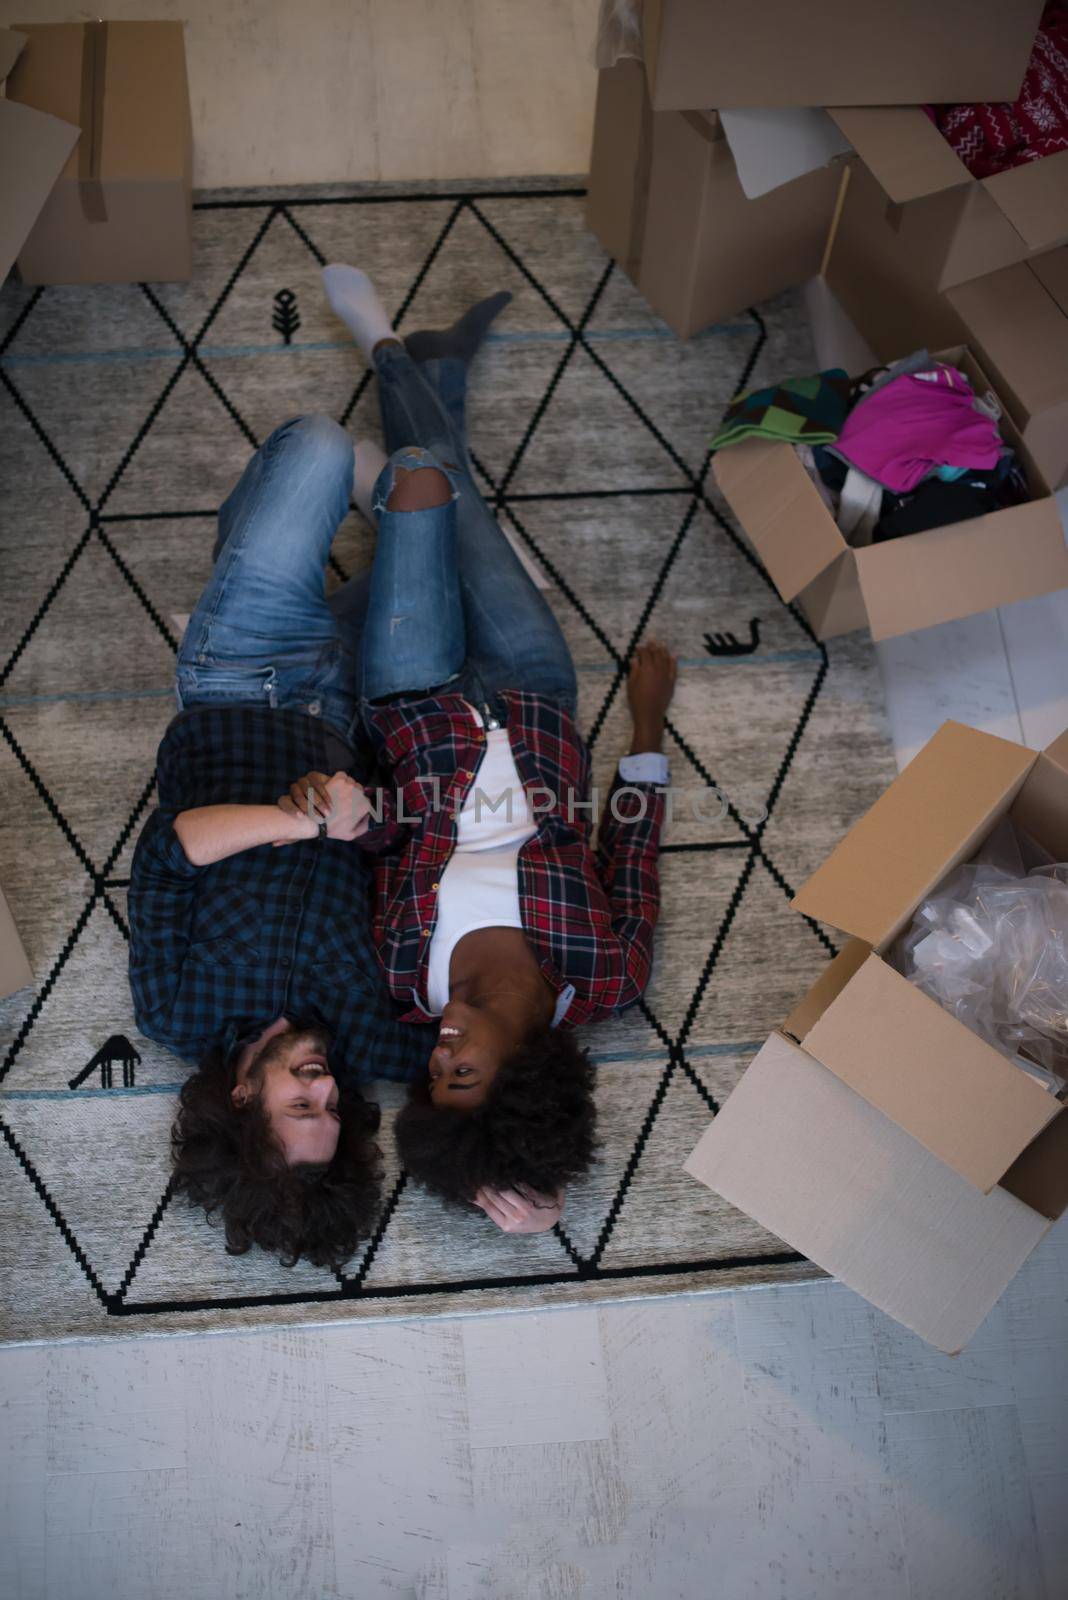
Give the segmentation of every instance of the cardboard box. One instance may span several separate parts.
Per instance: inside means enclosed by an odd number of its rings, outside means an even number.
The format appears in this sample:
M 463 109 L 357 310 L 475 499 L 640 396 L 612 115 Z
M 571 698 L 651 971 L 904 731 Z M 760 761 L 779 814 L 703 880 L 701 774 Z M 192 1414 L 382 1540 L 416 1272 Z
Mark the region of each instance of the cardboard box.
M 0 282 L 5 278 L 79 137 L 79 128 L 0 96 Z M 25 35 L 0 28 L 0 81 L 6 79 L 24 46 Z
M 23 988 L 33 984 L 34 976 L 5 896 L 0 889 L 0 999 L 6 998 Z
M 652 115 L 642 63 L 625 58 L 599 73 L 586 208 L 586 222 L 608 253 L 636 280 L 641 254 L 652 147 Z
M 746 441 L 717 451 L 713 464 L 716 481 L 784 600 L 797 600 L 818 637 L 825 639 L 868 625 L 874 639 L 884 639 L 1068 586 L 1068 550 L 1058 508 L 1008 411 L 999 424 L 1004 438 L 1019 454 L 1034 499 L 1020 506 L 855 550 L 847 544 L 789 443 L 774 441 Z M 963 371 L 979 394 L 995 387 L 968 349 L 957 347 L 937 353 Z
M 182 24 L 177 22 L 102 22 L 20 26 L 28 42 L 8 76 L 8 100 L 80 127 L 82 131 L 18 256 L 20 275 L 29 284 L 132 282 L 186 280 L 191 275 L 191 197 L 192 143 Z
M 741 188 L 735 163 L 715 113 L 667 112 L 653 114 L 650 174 L 638 286 L 654 309 L 682 339 L 813 276 L 819 271 L 838 190 L 838 169 L 824 167 L 750 201 Z
M 1068 150 L 982 180 L 974 179 L 944 137 L 920 108 L 919 107 L 829 107 L 829 114 L 854 149 L 876 190 L 867 184 L 861 197 L 851 178 L 838 227 L 843 226 L 851 206 L 861 207 L 870 235 L 868 255 L 894 257 L 918 283 L 940 291 L 1068 243 Z
M 1068 249 L 1061 249 L 949 290 L 945 297 L 963 325 L 965 342 L 975 351 L 1020 431 L 1022 439 L 1046 480 L 1056 489 L 1068 482 Z
M 862 164 L 854 163 L 845 169 L 840 204 L 830 236 L 823 277 L 864 338 L 882 360 L 890 360 L 906 349 L 964 343 L 974 350 L 995 383 L 1044 477 L 1055 489 L 1068 479 L 1068 247 L 1056 249 L 941 291 L 925 274 L 923 258 L 916 260 L 903 237 L 889 224 L 884 191 Z
M 735 0 L 643 0 L 643 42 L 653 105 L 657 110 L 756 106 L 893 105 L 1017 99 L 1044 4 L 1042 0 L 886 0 L 879 4 L 831 0 L 805 6 L 793 0 L 764 0 L 750 7 Z
M 1068 733 L 1041 754 L 955 723 L 947 723 L 814 874 L 793 902 L 795 907 L 853 937 L 756 1058 L 684 1166 L 686 1171 L 939 1349 L 954 1354 L 965 1345 L 1036 1244 L 1068 1204 L 1068 1108 L 894 970 L 882 957 L 926 895 L 955 866 L 972 857 L 996 822 L 1007 813 L 1062 860 L 1068 851 Z

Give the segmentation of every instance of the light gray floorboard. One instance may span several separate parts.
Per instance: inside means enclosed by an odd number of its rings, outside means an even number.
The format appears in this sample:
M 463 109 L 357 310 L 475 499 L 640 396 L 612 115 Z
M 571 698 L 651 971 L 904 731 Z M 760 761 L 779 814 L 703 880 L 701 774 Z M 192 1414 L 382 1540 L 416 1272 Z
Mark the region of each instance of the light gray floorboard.
M 962 1357 L 945 1358 L 833 1281 L 529 1314 L 368 1323 L 296 1331 L 25 1347 L 0 1351 L 3 1600 L 306 1600 L 649 1600 L 1058 1600 L 1068 1573 L 1068 1223 L 1046 1238 Z

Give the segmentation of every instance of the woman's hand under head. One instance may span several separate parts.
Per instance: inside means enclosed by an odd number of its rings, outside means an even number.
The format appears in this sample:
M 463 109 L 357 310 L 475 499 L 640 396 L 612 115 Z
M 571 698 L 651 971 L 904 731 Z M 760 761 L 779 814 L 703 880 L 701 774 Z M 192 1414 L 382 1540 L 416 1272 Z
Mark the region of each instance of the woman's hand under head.
M 525 1193 L 512 1189 L 481 1188 L 476 1194 L 473 1202 L 506 1233 L 532 1234 L 547 1231 L 560 1219 L 564 1208 L 565 1193 L 562 1189 L 553 1195 Z
M 287 794 L 279 798 L 277 804 L 287 815 L 307 817 L 327 823 L 327 837 L 350 843 L 368 830 L 371 807 L 362 785 L 341 770 L 329 777 L 313 770 L 292 784 Z

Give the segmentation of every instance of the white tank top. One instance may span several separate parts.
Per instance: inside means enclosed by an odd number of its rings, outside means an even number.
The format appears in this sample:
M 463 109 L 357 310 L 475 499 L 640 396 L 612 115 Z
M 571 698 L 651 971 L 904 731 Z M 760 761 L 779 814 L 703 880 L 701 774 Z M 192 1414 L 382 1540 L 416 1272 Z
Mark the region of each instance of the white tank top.
M 427 997 L 432 1014 L 440 1015 L 449 998 L 449 974 L 452 952 L 459 940 L 469 932 L 486 927 L 522 927 L 518 887 L 518 856 L 521 845 L 537 831 L 514 760 L 506 728 L 488 729 L 482 758 L 457 821 L 457 843 L 442 877 L 438 894 L 437 918 L 429 950 Z

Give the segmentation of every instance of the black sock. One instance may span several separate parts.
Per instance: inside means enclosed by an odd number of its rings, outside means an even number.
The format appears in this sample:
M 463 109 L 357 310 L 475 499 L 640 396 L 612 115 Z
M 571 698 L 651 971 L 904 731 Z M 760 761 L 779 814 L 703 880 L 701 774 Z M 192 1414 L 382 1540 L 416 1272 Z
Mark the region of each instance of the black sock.
M 502 291 L 474 305 L 449 328 L 442 330 L 419 330 L 407 336 L 403 342 L 414 361 L 420 362 L 434 359 L 457 358 L 470 363 L 484 339 L 492 322 L 513 298 L 510 292 Z

